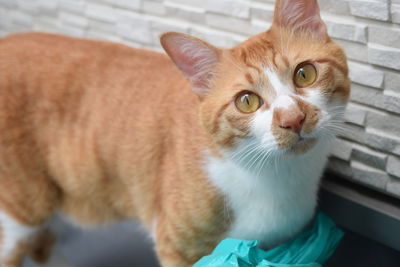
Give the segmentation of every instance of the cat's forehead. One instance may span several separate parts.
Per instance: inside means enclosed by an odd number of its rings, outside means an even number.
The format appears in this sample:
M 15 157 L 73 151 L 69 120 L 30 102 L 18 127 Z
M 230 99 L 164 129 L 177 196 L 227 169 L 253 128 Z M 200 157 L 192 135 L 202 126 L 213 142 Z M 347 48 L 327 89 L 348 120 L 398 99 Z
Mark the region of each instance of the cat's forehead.
M 252 67 L 268 68 L 273 70 L 278 73 L 283 73 L 287 71 L 290 71 L 298 64 L 305 61 L 314 61 L 330 56 L 336 52 L 331 49 L 331 46 L 301 35 L 287 34 L 280 32 L 276 33 L 272 31 L 268 31 L 268 32 L 257 35 L 249 39 L 232 50 L 235 57 L 246 65 Z

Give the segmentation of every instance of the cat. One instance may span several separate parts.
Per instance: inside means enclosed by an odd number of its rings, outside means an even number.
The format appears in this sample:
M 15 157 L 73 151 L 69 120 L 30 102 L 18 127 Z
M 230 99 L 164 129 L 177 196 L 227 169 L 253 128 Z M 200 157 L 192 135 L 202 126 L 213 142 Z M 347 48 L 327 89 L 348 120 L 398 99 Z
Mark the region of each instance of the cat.
M 316 205 L 318 186 L 329 152 L 329 144 L 343 121 L 343 113 L 349 97 L 350 85 L 345 53 L 329 37 L 316 0 L 277 0 L 271 28 L 230 49 L 221 49 L 187 34 L 171 32 L 161 35 L 161 43 L 167 54 L 100 41 L 93 41 L 42 33 L 15 34 L 0 40 L 0 253 L 1 267 L 19 267 L 24 256 L 30 256 L 38 262 L 46 262 L 56 238 L 46 227 L 47 222 L 57 213 L 85 228 L 124 219 L 137 219 L 148 229 L 155 241 L 155 249 L 163 267 L 189 267 L 203 256 L 209 254 L 219 241 L 227 237 L 260 241 L 263 247 L 268 248 L 285 241 L 303 229 L 312 219 Z

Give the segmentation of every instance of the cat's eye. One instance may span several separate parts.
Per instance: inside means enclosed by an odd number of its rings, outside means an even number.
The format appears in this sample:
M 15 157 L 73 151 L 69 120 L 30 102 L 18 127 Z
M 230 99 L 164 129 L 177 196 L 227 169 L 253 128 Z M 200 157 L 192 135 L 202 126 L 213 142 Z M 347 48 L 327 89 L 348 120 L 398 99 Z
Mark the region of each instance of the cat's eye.
M 251 92 L 246 91 L 246 92 L 241 93 L 237 96 L 235 100 L 235 104 L 238 110 L 244 113 L 252 113 L 258 110 L 262 104 L 262 99 L 257 95 Z
M 296 86 L 301 88 L 309 86 L 314 83 L 317 77 L 317 71 L 314 65 L 310 63 L 303 63 L 305 64 L 300 64 L 296 69 L 294 75 L 294 82 Z

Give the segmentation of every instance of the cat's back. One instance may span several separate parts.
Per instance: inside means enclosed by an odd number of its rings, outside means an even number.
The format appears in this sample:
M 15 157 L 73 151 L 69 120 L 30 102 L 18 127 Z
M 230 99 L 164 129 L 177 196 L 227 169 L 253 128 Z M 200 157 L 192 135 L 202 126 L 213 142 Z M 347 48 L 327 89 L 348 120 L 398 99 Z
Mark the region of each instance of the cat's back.
M 151 111 L 145 109 L 147 101 L 156 104 L 176 95 L 188 94 L 191 90 L 183 90 L 189 85 L 166 55 L 153 51 L 134 48 L 121 44 L 70 37 L 55 34 L 37 33 L 25 33 L 8 36 L 0 40 L 0 112 L 15 113 L 16 110 L 24 110 L 29 109 L 30 113 L 43 113 L 43 107 L 47 113 L 60 113 L 60 117 L 69 114 L 73 117 L 80 117 L 73 114 L 80 106 L 89 106 L 100 115 L 102 111 L 108 114 L 120 108 L 122 102 L 130 101 L 139 105 L 132 105 L 125 111 L 138 115 Z M 10 110 L 5 110 L 6 105 Z
M 100 148 L 104 150 L 120 145 L 121 141 L 142 140 L 134 144 L 154 144 L 154 140 L 162 140 L 158 132 L 151 129 L 167 128 L 170 113 L 177 117 L 182 113 L 174 112 L 176 108 L 186 109 L 185 114 L 195 114 L 197 100 L 192 94 L 187 82 L 166 55 L 156 52 L 143 49 L 136 49 L 120 44 L 41 33 L 14 34 L 0 40 L 0 145 L 11 145 L 19 151 L 23 143 L 26 147 L 39 146 L 40 150 L 51 147 L 57 157 L 74 148 L 73 154 L 78 156 L 80 150 L 91 151 Z M 49 150 L 41 153 L 49 156 Z M 89 158 L 85 155 L 76 158 Z M 89 147 L 82 148 L 82 143 Z M 173 103 L 183 103 L 178 106 Z M 100 151 L 103 154 L 112 154 Z
M 122 76 L 127 75 L 136 79 L 141 78 L 148 81 L 148 67 L 154 71 L 151 75 L 159 78 L 164 77 L 181 78 L 178 72 L 166 55 L 157 52 L 144 49 L 133 48 L 125 45 L 109 42 L 100 41 L 77 38 L 54 34 L 40 33 L 23 33 L 8 36 L 0 40 L 0 69 L 3 71 L 12 71 L 17 74 L 23 71 L 33 71 L 36 73 L 53 73 L 70 71 L 75 72 L 80 69 L 91 70 L 85 74 L 86 78 L 101 78 L 101 70 L 111 72 L 115 76 L 119 75 Z M 162 75 L 157 75 L 157 70 L 162 70 Z M 74 69 L 68 69 L 69 65 L 74 65 Z M 118 67 L 118 73 L 114 69 Z M 47 76 L 47 80 L 53 77 Z M 28 77 L 27 72 L 24 77 Z

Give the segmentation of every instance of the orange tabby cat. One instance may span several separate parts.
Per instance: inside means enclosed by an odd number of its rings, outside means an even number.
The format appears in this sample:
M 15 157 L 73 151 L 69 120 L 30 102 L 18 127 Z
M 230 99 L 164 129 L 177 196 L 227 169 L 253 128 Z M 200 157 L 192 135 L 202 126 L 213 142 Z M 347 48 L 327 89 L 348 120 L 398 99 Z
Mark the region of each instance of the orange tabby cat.
M 127 218 L 138 219 L 152 232 L 161 264 L 166 267 L 190 266 L 202 256 L 208 254 L 221 239 L 228 237 L 260 240 L 264 246 L 269 247 L 286 240 L 303 228 L 313 216 L 319 179 L 329 152 L 329 141 L 342 120 L 343 111 L 349 95 L 349 83 L 346 59 L 342 49 L 331 41 L 321 20 L 316 0 L 277 0 L 272 28 L 230 49 L 219 49 L 196 38 L 178 33 L 165 33 L 160 40 L 172 61 L 166 55 L 116 44 L 37 33 L 14 35 L 0 40 L 0 254 L 2 267 L 20 266 L 24 256 L 29 255 L 39 262 L 45 262 L 49 256 L 54 239 L 45 225 L 57 212 L 81 225 L 104 224 Z

